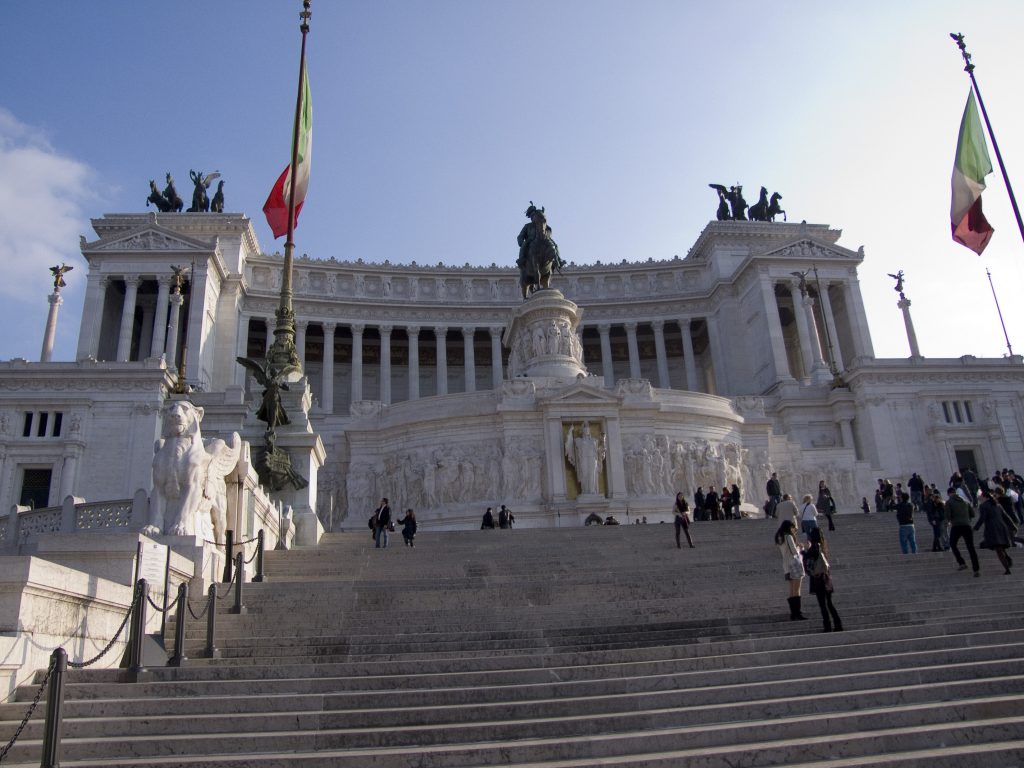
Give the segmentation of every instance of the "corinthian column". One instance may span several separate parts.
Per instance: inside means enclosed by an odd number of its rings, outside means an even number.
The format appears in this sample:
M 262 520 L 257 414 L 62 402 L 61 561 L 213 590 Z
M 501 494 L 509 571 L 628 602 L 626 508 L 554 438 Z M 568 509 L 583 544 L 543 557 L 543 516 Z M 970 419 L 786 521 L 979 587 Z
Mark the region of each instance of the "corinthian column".
M 363 392 L 362 388 L 363 378 L 363 352 L 362 345 L 365 326 L 361 324 L 354 324 L 350 326 L 352 337 L 352 358 L 351 381 L 351 391 L 350 402 L 354 403 L 363 399 Z
M 600 324 L 598 327 L 600 338 L 602 372 L 605 383 L 605 387 L 610 388 L 614 385 L 614 374 L 610 340 L 610 324 Z
M 501 339 L 502 329 L 491 327 L 489 331 L 491 339 L 491 353 L 492 383 L 493 389 L 497 390 L 501 389 L 503 378 L 503 365 L 501 345 Z
M 334 335 L 337 323 L 329 322 L 322 325 L 324 341 L 323 352 L 322 389 L 320 398 L 321 406 L 325 413 L 332 414 L 334 409 Z
M 158 294 L 156 302 L 152 335 L 150 356 L 159 356 L 165 348 L 168 314 L 168 301 L 171 285 L 171 281 L 167 276 L 158 277 Z
M 462 327 L 462 332 L 464 343 L 464 367 L 465 393 L 474 392 L 476 388 L 475 358 L 474 341 L 475 327 Z
M 408 400 L 415 400 L 419 398 L 419 355 L 418 336 L 421 329 L 417 326 L 407 326 L 406 330 L 408 338 Z
M 640 378 L 641 374 L 638 345 L 637 336 L 637 330 L 638 324 L 634 322 L 627 322 L 625 326 L 627 338 L 630 372 L 630 377 L 634 379 Z
M 50 307 L 48 314 L 41 351 L 40 362 L 50 362 L 55 339 L 58 310 L 63 301 L 59 293 L 59 289 L 55 289 L 54 293 L 49 296 L 48 300 Z
M 379 326 L 380 342 L 380 400 L 387 405 L 391 404 L 392 399 L 391 384 L 391 335 L 393 328 L 389 325 Z
M 133 326 L 139 279 L 139 275 L 125 275 L 126 290 L 122 312 L 117 353 L 117 360 L 121 362 L 128 361 L 130 357 Z
M 654 332 L 658 374 L 659 378 L 659 386 L 662 388 L 670 388 L 670 383 L 664 334 L 664 320 L 657 320 L 652 322 L 652 327 Z
M 446 341 L 447 327 L 439 327 L 434 329 L 436 340 L 436 357 L 437 395 L 443 395 L 448 393 L 446 349 Z

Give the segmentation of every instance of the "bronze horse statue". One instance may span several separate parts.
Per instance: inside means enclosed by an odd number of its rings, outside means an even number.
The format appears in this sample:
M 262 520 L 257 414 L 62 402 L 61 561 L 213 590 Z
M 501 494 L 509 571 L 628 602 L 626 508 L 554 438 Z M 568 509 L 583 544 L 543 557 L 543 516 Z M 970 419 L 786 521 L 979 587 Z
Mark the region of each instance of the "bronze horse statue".
M 526 299 L 533 291 L 549 288 L 552 273 L 562 267 L 564 263 L 560 257 L 557 245 L 551 237 L 552 229 L 547 222 L 544 208 L 538 208 L 531 201 L 525 215 L 532 220 L 523 227 L 517 239 L 520 248 L 517 264 L 520 270 L 520 282 L 523 298 Z
M 147 207 L 152 203 L 161 212 L 169 212 L 171 208 L 169 204 L 157 188 L 154 180 L 150 180 L 150 187 L 151 191 L 149 197 L 147 197 L 146 202 Z
M 758 202 L 749 207 L 748 215 L 751 221 L 759 221 L 763 222 L 768 221 L 768 211 L 769 207 L 767 191 L 763 185 L 760 189 L 760 194 Z
M 784 222 L 787 221 L 786 212 L 779 205 L 778 201 L 782 199 L 782 196 L 776 192 L 771 196 L 767 213 L 768 221 L 774 222 L 775 216 L 781 213 L 783 216 Z
M 163 196 L 168 206 L 168 211 L 181 212 L 183 208 L 183 200 L 178 194 L 175 187 L 173 178 L 169 172 L 166 175 L 167 186 L 163 192 Z
M 223 189 L 225 181 L 221 180 L 218 184 L 217 190 L 210 204 L 210 212 L 222 213 L 224 209 L 224 198 Z

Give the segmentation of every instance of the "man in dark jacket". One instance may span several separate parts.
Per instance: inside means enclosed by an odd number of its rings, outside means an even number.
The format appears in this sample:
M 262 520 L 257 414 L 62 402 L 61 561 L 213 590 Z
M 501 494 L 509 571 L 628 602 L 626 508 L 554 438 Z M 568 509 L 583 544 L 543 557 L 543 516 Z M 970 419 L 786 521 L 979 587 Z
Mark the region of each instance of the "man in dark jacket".
M 769 503 L 766 509 L 766 517 L 776 518 L 777 514 L 775 509 L 782 498 L 781 486 L 776 473 L 773 472 L 766 485 L 766 492 L 768 497 Z
M 951 486 L 947 491 L 947 500 L 945 506 L 945 517 L 950 526 L 950 547 L 956 559 L 960 570 L 965 570 L 967 566 L 957 546 L 961 538 L 964 540 L 970 557 L 974 575 L 979 576 L 979 563 L 973 540 L 973 530 L 971 524 L 971 519 L 974 515 L 974 511 L 970 504 Z
M 375 512 L 374 540 L 376 548 L 387 548 L 391 521 L 391 512 L 388 500 L 385 496 L 381 501 L 380 505 Z
M 911 502 L 907 493 L 901 492 L 898 497 L 899 501 L 896 505 L 896 515 L 899 526 L 899 540 L 903 554 L 917 554 L 916 538 L 913 517 L 915 507 Z

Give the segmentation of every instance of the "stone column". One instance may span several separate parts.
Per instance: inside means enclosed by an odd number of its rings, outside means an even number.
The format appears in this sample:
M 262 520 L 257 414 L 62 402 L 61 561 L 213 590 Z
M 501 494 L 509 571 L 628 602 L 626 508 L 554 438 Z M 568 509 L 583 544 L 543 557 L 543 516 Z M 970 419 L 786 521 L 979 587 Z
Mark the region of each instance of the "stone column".
M 845 294 L 848 321 L 853 333 L 856 356 L 874 357 L 873 347 L 858 281 L 850 278 L 842 283 Z
M 680 329 L 683 347 L 684 363 L 686 375 L 686 389 L 690 391 L 698 391 L 698 379 L 695 356 L 692 339 L 691 330 L 691 321 L 688 319 L 681 319 L 677 321 Z
M 465 392 L 475 392 L 476 388 L 475 358 L 474 341 L 475 327 L 464 327 L 461 329 L 464 342 L 464 370 Z
M 774 283 L 767 275 L 763 275 L 760 281 L 763 303 L 766 319 L 767 340 L 770 347 L 770 353 L 776 380 L 788 380 L 792 379 L 785 348 L 785 341 L 783 336 Z
M 909 346 L 912 358 L 921 357 L 916 334 L 911 317 L 910 312 L 911 301 L 901 294 L 901 297 L 897 305 L 902 311 Z
M 715 394 L 721 396 L 727 396 L 730 391 L 718 327 L 716 317 L 708 316 L 706 319 L 712 363 L 716 388 Z
M 365 326 L 361 324 L 352 324 L 350 328 L 352 335 L 352 359 L 351 382 L 351 391 L 350 402 L 354 403 L 363 400 L 363 391 L 362 387 L 363 381 L 362 349 L 363 335 Z
M 837 371 L 844 371 L 844 366 L 836 326 L 828 293 L 829 283 L 826 282 L 822 287 L 820 299 L 824 321 L 830 337 L 832 352 Z
M 503 382 L 503 365 L 501 343 L 502 328 L 495 328 L 491 327 L 489 331 L 491 339 L 491 355 L 492 381 L 493 389 L 500 390 Z
M 302 365 L 303 370 L 305 370 L 306 358 L 306 337 L 309 320 L 294 320 L 295 332 L 295 342 L 296 350 Z
M 392 376 L 391 367 L 391 336 L 393 328 L 391 325 L 384 325 L 379 327 L 380 341 L 380 400 L 386 405 L 390 405 L 392 401 L 391 380 Z
M 138 359 L 143 360 L 153 356 L 152 337 L 155 320 L 155 308 L 147 303 L 142 303 L 143 312 L 140 333 Z
M 87 285 L 83 308 L 81 328 L 77 350 L 76 359 L 81 360 L 91 356 L 98 357 L 99 338 L 105 307 L 107 281 L 105 277 L 97 271 L 90 270 L 87 276 Z
M 856 446 L 852 426 L 852 418 L 839 417 L 838 419 L 840 427 L 843 445 L 843 446 L 852 450 L 855 450 Z
M 446 348 L 446 341 L 447 327 L 436 327 L 434 331 L 436 339 L 436 359 L 437 395 L 443 395 L 448 393 L 447 371 Z
M 243 313 L 239 315 L 236 339 L 236 357 L 247 357 L 249 328 L 249 315 Z M 236 364 L 234 368 L 233 382 L 244 387 L 246 379 L 246 369 L 240 364 Z
M 49 362 L 52 356 L 52 352 L 55 340 L 56 326 L 59 306 L 64 302 L 59 293 L 56 289 L 54 293 L 48 296 L 48 301 L 50 306 L 47 319 L 41 351 L 40 362 Z
M 158 292 L 156 302 L 153 329 L 151 340 L 151 356 L 158 356 L 164 351 L 166 339 L 168 312 L 168 302 L 171 284 L 170 278 L 157 276 Z M 244 356 L 244 349 L 242 355 Z
M 805 378 L 810 378 L 813 368 L 814 362 L 809 335 L 807 315 L 803 308 L 804 298 L 799 288 L 799 283 L 789 283 L 789 287 L 794 309 L 794 317 L 797 328 L 797 332 Z
M 614 384 L 614 377 L 613 362 L 610 341 L 610 324 L 600 324 L 598 328 L 600 336 L 602 371 L 606 387 L 611 388 Z
M 659 378 L 659 387 L 667 389 L 671 387 L 666 352 L 664 334 L 664 320 L 657 320 L 652 322 L 652 326 L 654 332 L 658 374 Z
M 203 341 L 204 337 L 203 331 L 207 321 L 205 310 L 206 297 L 207 293 L 208 265 L 205 259 L 197 262 L 191 276 L 189 294 L 190 306 L 188 324 L 186 331 L 186 342 L 188 351 L 186 378 L 191 381 L 200 381 L 204 355 Z M 214 341 L 210 338 L 210 345 Z
M 827 372 L 828 369 L 823 357 L 821 344 L 814 313 L 814 300 L 808 293 L 803 299 L 809 343 L 812 356 L 812 372 L 819 375 L 823 371 Z
M 419 358 L 418 335 L 421 329 L 417 326 L 407 326 L 406 330 L 408 337 L 408 400 L 414 400 L 419 398 Z
M 630 373 L 630 377 L 634 379 L 640 378 L 641 374 L 638 345 L 637 340 L 637 328 L 638 324 L 635 322 L 627 322 L 625 326 L 627 337 Z
M 321 407 L 326 414 L 334 414 L 334 335 L 337 323 L 330 322 L 322 324 L 324 342 L 322 372 L 322 381 L 320 399 Z
M 170 312 L 168 328 L 168 333 L 165 344 L 165 354 L 166 364 L 169 369 L 175 369 L 177 365 L 177 354 L 179 331 L 179 326 L 181 309 L 184 302 L 184 297 L 179 293 L 173 293 L 169 298 Z
M 60 478 L 60 486 L 59 499 L 62 501 L 69 496 L 74 495 L 75 484 L 77 471 L 78 455 L 74 452 L 64 455 Z
M 139 275 L 125 275 L 126 294 L 124 298 L 117 351 L 117 361 L 124 362 L 128 361 L 130 357 L 134 315 L 139 279 Z

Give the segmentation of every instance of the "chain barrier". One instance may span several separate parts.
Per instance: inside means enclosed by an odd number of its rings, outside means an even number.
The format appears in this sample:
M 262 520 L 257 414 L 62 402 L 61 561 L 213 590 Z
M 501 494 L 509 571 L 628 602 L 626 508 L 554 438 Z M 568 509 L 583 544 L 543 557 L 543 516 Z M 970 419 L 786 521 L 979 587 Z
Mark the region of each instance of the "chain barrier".
M 230 586 L 238 579 L 239 573 L 235 571 L 230 582 L 228 582 L 224 590 L 224 594 L 217 595 L 217 600 L 223 600 L 231 594 Z
M 146 598 L 149 604 L 158 612 L 167 613 L 173 610 L 177 604 L 179 597 L 177 594 L 175 598 L 165 609 L 154 602 L 152 598 L 147 594 Z
M 253 562 L 256 558 L 259 553 L 259 549 L 258 547 L 254 549 L 252 554 L 249 558 L 244 561 L 247 565 Z
M 191 601 L 186 601 L 186 607 L 193 620 L 199 621 L 205 617 L 210 608 L 211 603 L 207 600 L 205 600 L 203 610 L 198 614 L 196 614 L 192 607 Z
M 135 597 L 125 617 L 115 635 L 101 652 L 89 660 L 81 662 L 76 662 L 68 661 L 68 666 L 73 669 L 82 669 L 92 665 L 102 658 L 113 646 L 117 642 L 128 623 L 142 594 L 137 586 Z
M 40 700 L 55 666 L 54 661 L 51 659 L 49 666 L 36 694 L 17 730 L 5 747 L 0 752 L 0 763 L 2 763 L 7 754 L 17 741 L 30 719 Z

